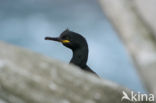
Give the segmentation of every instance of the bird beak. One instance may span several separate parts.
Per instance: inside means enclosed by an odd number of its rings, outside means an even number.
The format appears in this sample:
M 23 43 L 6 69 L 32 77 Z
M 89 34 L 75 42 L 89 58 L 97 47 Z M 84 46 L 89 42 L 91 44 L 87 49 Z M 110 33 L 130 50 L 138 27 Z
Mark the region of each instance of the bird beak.
M 45 40 L 50 40 L 60 42 L 64 44 L 71 42 L 68 40 L 61 40 L 60 38 L 56 37 L 45 37 Z
M 45 40 L 50 40 L 54 41 L 61 42 L 61 39 L 57 37 L 45 37 Z

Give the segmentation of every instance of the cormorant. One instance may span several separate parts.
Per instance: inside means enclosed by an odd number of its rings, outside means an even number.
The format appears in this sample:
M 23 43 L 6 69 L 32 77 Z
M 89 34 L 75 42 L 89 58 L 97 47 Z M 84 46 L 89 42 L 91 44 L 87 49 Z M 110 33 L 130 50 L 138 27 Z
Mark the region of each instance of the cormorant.
M 65 46 L 71 49 L 73 53 L 73 56 L 71 60 L 70 59 L 70 63 L 71 63 L 79 67 L 83 70 L 90 72 L 96 75 L 97 75 L 94 71 L 89 68 L 86 63 L 87 63 L 88 58 L 88 54 L 89 50 L 88 49 L 88 45 L 86 40 L 83 36 L 79 34 L 74 32 L 67 29 L 64 31 L 63 31 L 59 37 L 45 37 L 45 40 L 51 40 L 55 41 L 60 42 Z

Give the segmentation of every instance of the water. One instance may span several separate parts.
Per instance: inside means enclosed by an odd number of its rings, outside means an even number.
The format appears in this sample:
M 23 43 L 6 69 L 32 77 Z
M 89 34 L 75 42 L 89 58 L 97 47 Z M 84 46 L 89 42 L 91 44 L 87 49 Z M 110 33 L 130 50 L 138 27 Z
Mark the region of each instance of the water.
M 87 39 L 89 46 L 90 53 L 89 54 L 89 58 L 88 65 L 103 78 L 110 80 L 129 88 L 136 91 L 144 92 L 143 88 L 137 73 L 132 63 L 131 59 L 128 55 L 122 43 L 119 39 L 118 36 L 108 21 L 105 17 L 97 1 L 93 0 L 16 0 L 12 1 L 8 0 L 2 0 L 0 3 L 0 39 L 6 42 L 26 48 L 30 49 L 33 51 L 38 52 L 42 54 L 62 61 L 68 63 L 72 55 L 71 51 L 58 43 L 43 40 L 45 36 L 59 36 L 59 34 L 67 28 L 83 35 Z

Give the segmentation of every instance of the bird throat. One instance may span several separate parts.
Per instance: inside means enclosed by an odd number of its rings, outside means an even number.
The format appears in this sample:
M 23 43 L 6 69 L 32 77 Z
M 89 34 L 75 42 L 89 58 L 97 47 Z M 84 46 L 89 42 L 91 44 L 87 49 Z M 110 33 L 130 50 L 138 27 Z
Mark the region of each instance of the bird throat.
M 72 63 L 80 67 L 80 68 L 84 68 L 86 65 L 88 58 L 88 47 L 84 46 L 85 47 L 78 48 L 80 49 L 72 50 L 73 52 L 73 56 L 70 62 L 71 63 Z

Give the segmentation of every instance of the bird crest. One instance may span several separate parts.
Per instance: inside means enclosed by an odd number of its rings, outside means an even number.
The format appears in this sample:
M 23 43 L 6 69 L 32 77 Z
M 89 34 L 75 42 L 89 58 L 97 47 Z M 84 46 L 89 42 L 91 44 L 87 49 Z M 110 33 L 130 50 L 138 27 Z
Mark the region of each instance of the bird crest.
M 67 29 L 64 30 L 67 32 L 71 31 L 67 28 Z

